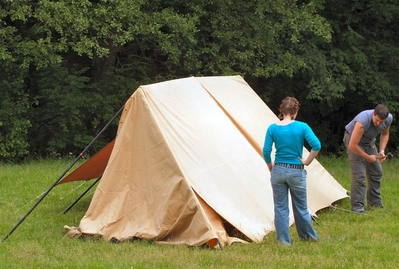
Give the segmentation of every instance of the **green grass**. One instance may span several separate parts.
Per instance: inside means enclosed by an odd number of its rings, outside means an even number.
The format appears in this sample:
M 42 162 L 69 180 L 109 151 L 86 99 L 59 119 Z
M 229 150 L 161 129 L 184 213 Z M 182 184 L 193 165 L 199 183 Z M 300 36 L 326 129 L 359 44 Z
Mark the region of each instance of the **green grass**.
M 72 182 L 55 187 L 10 236 L 6 241 L 0 243 L 0 268 L 252 268 L 397 268 L 399 263 L 399 226 L 398 222 L 399 210 L 399 183 L 397 172 L 398 161 L 394 159 L 384 164 L 384 176 L 382 190 L 385 208 L 368 211 L 366 216 L 356 215 L 345 210 L 350 210 L 349 198 L 335 203 L 337 209 L 329 208 L 319 211 L 317 220 L 314 224 L 321 238 L 321 242 L 313 243 L 300 241 L 293 226 L 291 230 L 293 244 L 292 248 L 275 244 L 275 232 L 268 234 L 262 243 L 234 244 L 221 251 L 198 247 L 175 246 L 163 245 L 145 241 L 126 242 L 117 244 L 97 239 L 76 239 L 65 237 L 64 225 L 78 226 L 89 204 L 94 188 L 76 205 L 67 214 L 61 214 L 92 182 Z M 67 160 L 43 160 L 22 165 L 0 165 L 0 234 L 1 240 L 32 207 L 40 196 L 50 187 L 73 161 Z M 345 158 L 334 158 L 320 157 L 319 161 L 346 189 L 350 189 L 350 171 Z

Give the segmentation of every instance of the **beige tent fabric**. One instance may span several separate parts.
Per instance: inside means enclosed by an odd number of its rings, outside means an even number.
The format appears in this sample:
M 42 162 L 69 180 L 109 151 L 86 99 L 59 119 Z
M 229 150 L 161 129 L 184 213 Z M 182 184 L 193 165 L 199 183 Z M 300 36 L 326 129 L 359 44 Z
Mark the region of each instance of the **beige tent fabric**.
M 122 241 L 135 237 L 171 243 L 195 246 L 207 243 L 213 247 L 216 239 L 223 245 L 239 240 L 226 233 L 224 224 L 228 223 L 250 240 L 260 243 L 266 234 L 273 230 L 273 204 L 270 174 L 261 154 L 266 128 L 278 119 L 240 76 L 219 77 L 185 78 L 139 87 L 127 102 L 120 123 L 114 147 L 103 176 L 96 190 L 89 208 L 78 227 L 69 233 L 100 235 L 108 240 L 112 238 Z M 346 192 L 319 163 L 315 162 L 308 170 L 309 178 L 309 208 L 315 212 L 337 200 L 347 197 Z
M 139 88 L 131 98 L 129 109 L 118 133 L 113 151 L 106 169 L 87 212 L 80 224 L 80 232 L 87 234 L 99 234 L 108 239 L 114 238 L 122 241 L 134 237 L 155 240 L 168 240 L 178 243 L 182 242 L 192 245 L 206 243 L 209 239 L 217 237 L 199 204 L 195 194 L 181 172 L 175 158 L 159 128 L 146 100 L 145 92 Z M 192 231 L 199 233 L 192 226 L 201 223 L 201 234 L 192 234 Z
M 265 104 L 254 91 L 248 90 L 250 87 L 239 75 L 228 80 L 223 77 L 216 77 L 211 80 L 204 78 L 197 78 L 200 82 L 212 95 L 229 115 L 244 132 L 250 136 L 249 141 L 254 140 L 256 148 L 263 158 L 262 150 L 264 142 L 266 131 L 269 125 L 278 121 L 277 117 Z M 323 208 L 327 207 L 336 200 L 347 197 L 346 192 L 342 187 L 316 159 L 306 168 L 308 175 L 308 204 L 310 211 L 314 213 Z M 310 153 L 304 148 L 304 157 Z

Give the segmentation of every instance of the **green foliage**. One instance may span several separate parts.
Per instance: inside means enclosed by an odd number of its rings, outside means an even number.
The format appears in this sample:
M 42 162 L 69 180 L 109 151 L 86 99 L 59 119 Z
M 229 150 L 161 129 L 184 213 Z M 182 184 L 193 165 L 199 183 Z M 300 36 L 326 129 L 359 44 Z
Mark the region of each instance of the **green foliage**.
M 7 94 L 3 96 L 0 105 L 2 108 L 0 112 L 0 162 L 16 162 L 20 160 L 29 153 L 28 148 L 29 144 L 27 143 L 28 129 L 30 126 L 30 121 L 26 117 L 27 96 L 11 96 L 9 91 Z
M 396 116 L 399 110 L 398 95 L 397 62 L 399 58 L 398 26 L 399 8 L 393 1 L 352 1 L 294 0 L 206 1 L 156 0 L 152 1 L 96 0 L 35 1 L 19 0 L 8 0 L 0 2 L 0 58 L 1 84 L 5 99 L 1 100 L 0 115 L 1 143 L 5 145 L 0 156 L 0 161 L 14 161 L 25 156 L 65 155 L 72 151 L 80 151 L 107 122 L 139 85 L 190 76 L 227 75 L 241 75 L 274 111 L 286 95 L 296 96 L 302 104 L 299 118 L 309 123 L 321 137 L 324 151 L 335 152 L 340 147 L 343 128 L 348 121 L 361 110 L 374 107 L 378 103 L 385 103 Z M 99 140 L 92 152 L 114 137 L 117 122 Z M 397 149 L 398 128 L 392 126 L 391 146 Z
M 90 141 L 86 136 L 79 136 L 80 132 L 91 126 L 91 122 L 83 122 L 89 116 L 85 115 L 92 101 L 92 93 L 86 91 L 89 78 L 83 76 L 79 74 L 71 74 L 71 70 L 61 66 L 52 66 L 43 70 L 39 73 L 35 73 L 30 79 L 34 81 L 41 87 L 35 98 L 37 104 L 31 108 L 31 113 L 32 127 L 29 133 L 33 134 L 32 141 L 32 145 L 39 147 L 31 149 L 40 155 L 48 153 L 58 153 L 59 149 L 69 149 L 73 152 L 73 146 L 80 146 L 82 147 Z M 45 145 L 41 145 L 40 141 L 46 141 Z M 85 134 L 89 133 L 87 129 Z M 96 119 L 95 115 L 92 120 Z M 53 83 L 57 80 L 57 84 Z
M 355 1 L 348 9 L 348 2 L 342 1 L 336 1 L 328 6 L 324 14 L 331 22 L 333 28 L 336 32 L 333 43 L 335 54 L 331 54 L 331 59 L 337 59 L 335 62 L 336 70 L 344 70 L 335 75 L 335 80 L 345 87 L 345 91 L 338 96 L 346 102 L 341 102 L 337 108 L 342 112 L 335 114 L 343 119 L 342 125 L 347 122 L 361 110 L 374 108 L 377 103 L 385 103 L 396 116 L 398 112 L 397 102 L 393 101 L 399 98 L 398 84 L 397 74 L 397 61 L 399 57 L 398 42 L 398 35 L 399 29 L 398 24 L 399 6 L 389 1 L 382 2 L 374 1 L 367 3 L 363 1 Z M 390 145 L 396 147 L 395 140 L 397 128 L 393 125 Z
M 398 70 L 397 61 L 399 57 L 398 38 L 398 31 L 399 6 L 391 1 L 328 1 L 323 4 L 324 9 L 320 9 L 319 14 L 328 21 L 332 29 L 332 39 L 329 44 L 316 37 L 311 37 L 306 41 L 299 44 L 296 49 L 303 52 L 305 66 L 301 71 L 294 74 L 293 79 L 280 76 L 267 82 L 266 86 L 268 92 L 262 95 L 268 103 L 274 107 L 288 94 L 296 96 L 302 104 L 298 118 L 309 123 L 320 137 L 323 145 L 323 151 L 333 153 L 340 149 L 345 125 L 360 111 L 374 108 L 379 102 L 387 105 L 396 119 L 398 114 L 399 82 L 396 74 Z M 391 137 L 389 147 L 398 148 L 397 138 L 398 132 L 396 123 L 391 128 Z
M 30 100 L 29 91 L 20 91 L 24 84 L 23 76 L 26 70 L 14 66 L 7 61 L 3 61 L 3 64 L 0 64 L 0 87 L 2 95 L 0 99 L 0 162 L 17 162 L 19 161 L 29 154 L 28 147 L 29 147 L 28 138 L 28 128 L 32 125 L 28 116 L 28 111 L 30 104 Z M 0 39 L 0 44 L 6 40 Z M 4 55 L 3 59 L 9 58 Z
M 1 4 L 1 15 L 3 19 L 0 32 L 5 38 L 0 41 L 0 59 L 15 70 L 21 70 L 19 79 L 20 83 L 13 91 L 28 99 L 23 115 L 8 113 L 13 115 L 12 121 L 16 123 L 25 121 L 32 124 L 27 134 L 27 125 L 24 131 L 18 133 L 26 135 L 22 141 L 7 139 L 9 147 L 17 149 L 17 142 L 23 142 L 24 149 L 29 148 L 31 155 L 43 156 L 51 154 L 65 155 L 72 151 L 81 150 L 114 114 L 134 90 L 143 82 L 150 81 L 148 73 L 153 77 L 155 72 L 150 67 L 163 51 L 169 52 L 169 58 L 175 61 L 180 52 L 172 42 L 178 36 L 194 40 L 192 34 L 192 19 L 174 13 L 172 9 L 141 11 L 146 2 L 106 1 L 39 1 L 34 3 L 27 1 L 8 1 Z M 93 152 L 115 136 L 115 122 L 114 127 L 107 131 Z M 161 27 L 170 27 L 170 33 L 161 32 Z M 133 57 L 126 61 L 124 57 Z M 158 79 L 164 79 L 162 74 Z M 5 133 L 8 129 L 3 128 Z
M 234 74 L 238 72 L 248 77 L 261 78 L 267 78 L 282 74 L 291 76 L 304 66 L 304 59 L 293 50 L 296 44 L 303 41 L 307 34 L 315 35 L 330 40 L 330 29 L 325 20 L 316 14 L 314 6 L 310 3 L 299 5 L 294 1 L 268 1 L 232 2 L 218 1 L 204 7 L 199 26 L 200 31 L 197 35 L 198 45 L 190 56 L 200 60 L 202 67 L 197 72 L 201 74 Z

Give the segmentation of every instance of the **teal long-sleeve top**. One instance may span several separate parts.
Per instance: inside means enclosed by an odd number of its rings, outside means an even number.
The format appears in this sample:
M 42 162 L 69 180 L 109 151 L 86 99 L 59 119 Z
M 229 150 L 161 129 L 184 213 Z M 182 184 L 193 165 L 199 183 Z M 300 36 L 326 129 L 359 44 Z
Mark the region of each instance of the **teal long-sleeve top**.
M 274 163 L 280 163 L 300 165 L 301 162 L 298 157 L 302 158 L 304 143 L 305 139 L 313 150 L 318 152 L 321 148 L 320 140 L 316 136 L 308 124 L 298 121 L 294 121 L 286 125 L 279 125 L 275 123 L 270 125 L 267 130 L 263 150 L 263 155 L 266 163 L 272 163 L 271 155 L 273 143 L 274 143 L 276 150 Z

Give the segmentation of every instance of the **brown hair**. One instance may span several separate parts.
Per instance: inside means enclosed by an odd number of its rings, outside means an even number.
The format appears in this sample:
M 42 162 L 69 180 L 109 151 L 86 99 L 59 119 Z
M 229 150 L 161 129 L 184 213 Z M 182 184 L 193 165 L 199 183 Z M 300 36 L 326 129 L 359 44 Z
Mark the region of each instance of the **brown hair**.
M 300 105 L 299 101 L 296 98 L 292 97 L 285 97 L 287 98 L 283 99 L 280 105 L 279 109 L 280 115 L 279 113 L 278 117 L 281 121 L 284 117 L 284 115 L 291 115 L 291 119 L 294 119 L 294 117 L 297 113 L 299 111 Z
M 374 112 L 375 116 L 376 115 L 383 120 L 384 120 L 388 117 L 389 113 L 389 112 L 388 108 L 384 105 L 383 104 L 379 104 L 375 107 Z

